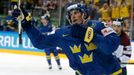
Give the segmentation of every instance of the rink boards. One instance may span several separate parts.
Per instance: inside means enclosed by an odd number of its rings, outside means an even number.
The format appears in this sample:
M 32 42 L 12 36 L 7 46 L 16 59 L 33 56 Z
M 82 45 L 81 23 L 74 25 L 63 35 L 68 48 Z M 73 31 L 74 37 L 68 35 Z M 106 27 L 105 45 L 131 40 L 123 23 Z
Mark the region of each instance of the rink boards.
M 33 55 L 44 56 L 45 54 L 44 55 L 44 50 L 36 49 L 38 48 L 33 47 L 32 42 L 31 44 L 30 40 L 24 32 L 22 35 L 22 41 L 23 39 L 22 45 L 19 45 L 18 37 L 18 33 L 14 32 L 0 32 L 0 52 L 12 53 L 23 54 L 28 54 Z M 133 62 L 134 64 L 134 41 L 131 42 L 132 46 L 132 56 L 130 62 Z M 60 57 L 66 58 L 66 56 L 64 54 L 60 54 Z

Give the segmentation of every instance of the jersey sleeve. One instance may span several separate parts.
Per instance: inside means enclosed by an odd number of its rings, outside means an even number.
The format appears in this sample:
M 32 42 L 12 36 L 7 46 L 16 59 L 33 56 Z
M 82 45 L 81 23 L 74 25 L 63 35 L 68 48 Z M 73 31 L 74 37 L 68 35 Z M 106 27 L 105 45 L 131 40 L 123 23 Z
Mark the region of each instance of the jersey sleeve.
M 128 62 L 129 59 L 130 61 L 132 50 L 130 39 L 128 35 L 124 32 L 122 31 L 120 36 L 121 40 L 121 42 L 118 48 L 115 52 L 116 53 L 116 57 L 119 58 L 120 62 Z
M 58 38 L 60 38 L 56 35 L 55 31 L 53 31 L 47 34 L 42 34 L 39 30 L 32 26 L 27 29 L 25 29 L 26 32 L 32 43 L 34 47 L 41 49 L 47 48 L 50 47 L 56 47 L 57 46 L 59 41 Z
M 131 48 L 130 44 L 129 46 L 124 46 L 123 51 L 121 54 L 122 54 L 119 58 L 120 61 L 123 62 L 128 62 L 130 60 L 132 51 Z
M 112 54 L 117 48 L 120 42 L 120 40 L 116 33 L 115 32 L 111 27 L 106 27 L 103 23 L 99 22 L 98 24 L 97 22 L 95 29 L 94 27 L 94 32 L 95 32 L 93 40 L 92 40 L 95 45 L 100 49 L 97 49 L 104 53 L 107 54 Z

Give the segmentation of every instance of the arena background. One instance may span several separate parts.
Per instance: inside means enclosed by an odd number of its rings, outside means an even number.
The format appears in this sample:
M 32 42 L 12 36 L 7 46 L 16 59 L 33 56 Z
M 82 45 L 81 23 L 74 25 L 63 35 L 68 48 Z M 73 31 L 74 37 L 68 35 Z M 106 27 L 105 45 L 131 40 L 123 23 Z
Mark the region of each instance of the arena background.
M 18 38 L 18 33 L 16 32 L 10 32 L 3 30 L 1 30 L 1 27 L 6 27 L 5 22 L 6 22 L 6 18 L 9 14 L 13 8 L 11 6 L 12 3 L 17 2 L 19 1 L 17 0 L 0 0 L 0 52 L 12 53 L 34 55 L 40 56 L 44 56 L 45 55 L 43 50 L 40 50 L 33 47 L 30 41 L 25 33 L 22 34 L 23 41 L 22 45 L 19 45 Z M 21 3 L 23 3 L 23 5 L 28 11 L 32 13 L 32 15 L 36 22 L 38 28 L 40 25 L 40 19 L 41 15 L 43 15 L 46 8 L 50 10 L 51 18 L 50 18 L 52 21 L 54 26 L 56 27 L 60 27 L 65 25 L 67 21 L 66 20 L 66 13 L 65 11 L 67 6 L 72 3 L 80 2 L 83 0 L 21 0 Z M 130 61 L 128 62 L 130 63 L 134 63 L 134 7 L 133 9 L 134 1 L 132 0 L 127 0 L 125 1 L 129 2 L 131 8 L 130 13 L 130 18 L 129 25 L 130 23 L 129 35 L 131 39 L 132 49 L 132 56 Z M 100 2 L 101 5 L 106 2 L 110 2 L 112 0 L 86 0 L 84 1 L 89 1 Z M 47 2 L 49 2 L 49 1 L 54 4 L 55 4 L 53 8 L 49 7 L 46 6 Z M 63 53 L 62 55 L 62 51 L 59 52 L 61 52 L 60 57 L 66 58 L 66 57 Z M 122 0 L 117 0 L 120 1 Z

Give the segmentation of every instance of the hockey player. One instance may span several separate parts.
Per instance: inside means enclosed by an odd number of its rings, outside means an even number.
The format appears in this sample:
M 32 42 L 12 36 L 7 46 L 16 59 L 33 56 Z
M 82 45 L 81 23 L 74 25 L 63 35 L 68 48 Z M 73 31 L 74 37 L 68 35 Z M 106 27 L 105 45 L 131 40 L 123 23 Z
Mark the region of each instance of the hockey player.
M 15 32 L 16 31 L 17 33 L 18 30 L 16 22 L 15 23 L 14 17 L 10 16 L 7 16 L 6 21 L 6 28 L 5 26 L 4 31 L 8 31 Z
M 57 47 L 52 47 L 50 48 L 45 48 L 44 51 L 46 55 L 46 57 L 49 67 L 49 69 L 52 69 L 51 59 L 51 55 L 50 55 L 52 52 L 55 57 L 55 59 L 59 69 L 61 70 L 62 68 L 60 63 L 60 59 L 58 55 L 58 51 Z M 42 26 L 38 29 L 44 34 L 47 32 L 51 32 L 53 30 L 51 21 L 50 20 L 49 15 L 45 14 L 46 15 L 42 16 L 41 17 Z
M 61 47 L 69 60 L 69 64 L 72 69 L 76 72 L 76 75 L 121 75 L 122 71 L 120 65 L 117 60 L 112 54 L 117 48 L 119 44 L 119 37 L 118 37 L 113 29 L 109 27 L 104 27 L 106 26 L 102 23 L 97 21 L 90 21 L 86 20 L 88 16 L 88 13 L 86 8 L 85 5 L 81 4 L 74 4 L 67 7 L 67 17 L 70 23 L 70 25 L 66 27 L 61 28 L 51 32 L 51 33 L 46 34 L 42 34 L 33 26 L 27 13 L 22 8 L 22 11 L 25 17 L 22 22 L 23 29 L 24 29 L 34 46 L 40 49 L 42 49 L 50 47 L 57 47 L 55 46 Z
M 113 22 L 112 26 L 115 31 L 116 31 L 119 36 L 121 41 L 120 40 L 120 44 L 116 51 L 115 50 L 114 54 L 118 59 L 120 63 L 125 63 L 129 62 L 127 61 L 130 60 L 132 48 L 131 50 L 131 44 L 130 39 L 127 34 L 123 31 L 123 23 L 121 22 L 124 22 L 118 19 L 117 21 L 113 21 Z M 127 75 L 127 70 L 126 65 L 122 64 L 121 65 L 122 69 L 122 73 L 124 73 L 121 75 Z

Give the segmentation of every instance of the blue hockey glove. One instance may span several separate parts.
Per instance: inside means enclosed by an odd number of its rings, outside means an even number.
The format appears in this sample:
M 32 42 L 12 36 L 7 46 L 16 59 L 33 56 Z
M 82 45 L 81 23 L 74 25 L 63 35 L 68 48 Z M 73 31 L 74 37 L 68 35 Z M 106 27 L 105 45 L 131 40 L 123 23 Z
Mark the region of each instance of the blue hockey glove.
M 12 16 L 16 18 L 21 15 L 21 11 L 19 9 L 15 9 L 14 11 L 13 9 Z
M 27 28 L 27 27 L 31 26 L 31 18 L 32 20 L 31 14 L 27 12 L 24 8 L 20 7 L 20 9 L 16 8 L 18 9 L 16 9 L 12 12 L 12 16 L 16 18 L 17 21 L 20 17 L 22 21 L 22 26 L 23 28 Z
M 31 22 L 32 18 L 31 14 L 29 12 L 28 14 L 28 10 L 27 12 L 24 8 L 20 7 L 22 14 L 23 17 L 24 15 L 24 19 L 22 21 L 22 25 L 23 29 L 30 27 L 32 24 Z
M 93 29 L 92 28 L 85 25 L 73 25 L 71 29 L 71 33 L 72 37 L 77 38 L 81 40 L 83 40 L 88 43 L 90 43 L 92 41 L 94 34 Z

